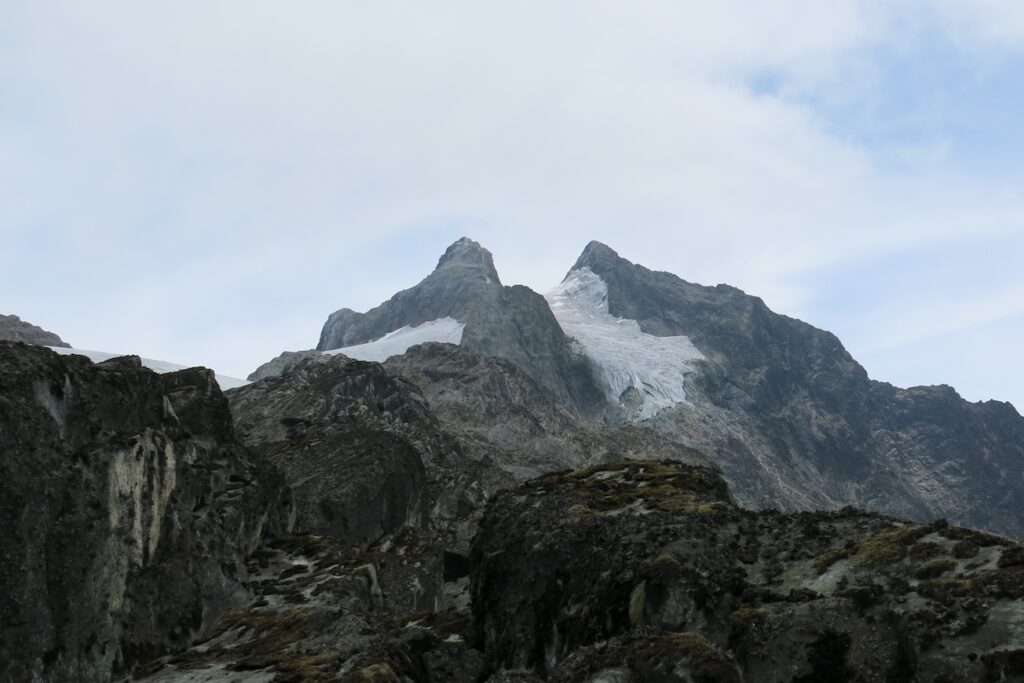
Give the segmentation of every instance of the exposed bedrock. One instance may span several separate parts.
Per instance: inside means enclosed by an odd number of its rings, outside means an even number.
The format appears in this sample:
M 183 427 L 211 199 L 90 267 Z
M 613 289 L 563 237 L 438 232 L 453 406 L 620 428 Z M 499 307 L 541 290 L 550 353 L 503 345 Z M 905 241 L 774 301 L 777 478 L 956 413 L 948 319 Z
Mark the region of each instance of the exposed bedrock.
M 280 473 L 252 458 L 235 438 L 228 406 L 210 370 L 196 369 L 161 375 L 142 368 L 137 358 L 127 357 L 95 365 L 80 356 L 62 356 L 43 348 L 0 342 L 0 612 L 3 616 L 0 679 L 104 681 L 142 659 L 185 646 L 227 608 L 245 600 L 245 559 L 266 536 L 286 532 L 291 523 L 291 499 Z
M 715 471 L 673 463 L 633 461 L 541 477 L 493 498 L 473 547 L 472 590 L 476 640 L 491 669 L 530 670 L 551 681 L 785 681 L 1022 680 L 1024 654 L 1024 547 L 1004 538 L 939 524 L 921 525 L 854 511 L 785 514 L 737 509 Z

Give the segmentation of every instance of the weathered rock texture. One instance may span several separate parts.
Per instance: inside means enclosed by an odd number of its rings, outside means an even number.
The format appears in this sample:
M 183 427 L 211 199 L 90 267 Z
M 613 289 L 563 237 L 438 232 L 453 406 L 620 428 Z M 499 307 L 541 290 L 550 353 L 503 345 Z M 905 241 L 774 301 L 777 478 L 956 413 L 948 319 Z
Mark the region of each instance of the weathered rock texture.
M 21 320 L 17 315 L 6 315 L 0 314 L 0 340 L 47 346 L 55 346 L 71 348 L 69 344 L 65 343 L 57 334 L 47 331 L 26 321 Z
M 404 612 L 405 583 L 415 574 L 402 554 L 413 549 L 400 543 L 383 555 L 378 549 L 365 554 L 340 549 L 328 539 L 314 536 L 295 536 L 266 543 L 248 561 L 248 576 L 254 599 L 247 605 L 227 611 L 189 650 L 155 660 L 141 674 L 145 681 L 340 681 L 350 683 L 394 681 L 477 683 L 483 669 L 483 654 L 466 646 L 468 623 L 466 611 Z
M 722 468 L 738 499 L 749 505 L 797 510 L 853 506 L 924 521 L 943 516 L 961 524 L 1024 537 L 1024 420 L 1008 402 L 968 403 L 946 386 L 901 389 L 871 380 L 834 335 L 769 310 L 761 300 L 728 286 L 704 287 L 632 264 L 597 242 L 589 244 L 574 268 L 589 268 L 607 283 L 609 313 L 638 321 L 643 332 L 659 336 L 686 335 L 707 357 L 688 378 L 687 395 L 691 403 L 666 410 L 645 424 L 673 439 L 704 452 Z
M 455 345 L 430 343 L 416 346 L 388 361 L 385 368 L 404 377 L 418 387 L 444 429 L 456 437 L 467 455 L 476 461 L 492 462 L 520 481 L 556 470 L 573 469 L 599 462 L 632 458 L 668 458 L 693 464 L 710 464 L 703 455 L 646 427 L 633 425 L 609 426 L 580 420 L 556 400 L 554 396 L 511 361 L 483 355 Z
M 281 475 L 252 459 L 235 438 L 228 407 L 210 370 L 196 369 L 161 375 L 145 370 L 134 356 L 95 365 L 81 356 L 63 356 L 39 347 L 0 342 L 0 614 L 3 620 L 0 680 L 104 681 L 154 654 L 184 647 L 226 609 L 244 600 L 245 557 L 269 534 L 286 532 L 291 520 L 290 500 Z
M 491 668 L 530 669 L 551 681 L 948 681 L 1022 680 L 1024 654 L 1024 547 L 1007 539 L 940 524 L 920 525 L 853 511 L 787 514 L 741 510 L 732 504 L 723 480 L 711 470 L 664 462 L 626 462 L 540 478 L 493 498 L 473 548 L 472 590 L 476 640 Z
M 264 379 L 281 375 L 295 367 L 305 360 L 326 360 L 324 353 L 314 350 L 306 350 L 294 352 L 284 352 L 259 367 L 247 377 L 247 381 L 254 382 Z
M 465 325 L 461 346 L 478 353 L 508 359 L 525 370 L 569 409 L 587 414 L 603 411 L 602 395 L 595 383 L 586 359 L 574 352 L 542 296 L 523 286 L 502 287 L 489 252 L 474 241 L 463 238 L 449 247 L 433 272 L 416 286 L 398 293 L 388 301 L 364 314 L 342 309 L 330 315 L 321 334 L 318 350 L 330 350 L 372 341 L 402 327 L 450 317 Z
M 378 363 L 356 361 L 340 356 L 305 359 L 289 371 L 228 393 L 239 434 L 245 443 L 282 468 L 296 492 L 299 531 L 327 536 L 341 543 L 363 547 L 404 528 L 435 532 L 466 550 L 472 531 L 467 525 L 468 511 L 478 509 L 489 493 L 512 480 L 489 463 L 480 465 L 465 457 L 459 442 L 446 432 L 415 385 L 391 373 Z

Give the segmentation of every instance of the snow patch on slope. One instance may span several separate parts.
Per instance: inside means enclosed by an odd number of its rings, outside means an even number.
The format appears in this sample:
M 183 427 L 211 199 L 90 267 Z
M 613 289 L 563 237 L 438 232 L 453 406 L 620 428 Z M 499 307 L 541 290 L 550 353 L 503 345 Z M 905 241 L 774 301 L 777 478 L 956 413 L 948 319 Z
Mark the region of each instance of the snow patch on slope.
M 644 333 L 636 320 L 618 318 L 608 313 L 607 284 L 587 266 L 569 274 L 561 284 L 545 296 L 552 311 L 566 335 L 575 338 L 600 372 L 610 401 L 624 406 L 633 421 L 640 421 L 654 416 L 661 410 L 687 401 L 684 386 L 685 376 L 694 371 L 689 362 L 705 358 L 686 336 L 660 337 Z
M 128 354 L 121 354 L 72 348 L 48 346 L 48 348 L 62 355 L 80 355 L 88 358 L 96 364 L 113 358 L 122 357 Z M 140 358 L 142 365 L 147 368 L 161 374 L 187 369 L 189 366 L 182 365 L 145 358 Z M 226 390 L 248 385 L 250 382 L 242 379 L 216 374 L 216 379 L 221 389 Z
M 428 342 L 439 342 L 461 345 L 465 325 L 450 317 L 446 317 L 413 326 L 406 326 L 391 332 L 376 340 L 362 344 L 325 351 L 327 355 L 341 354 L 357 360 L 383 362 L 393 356 L 404 354 L 412 346 Z

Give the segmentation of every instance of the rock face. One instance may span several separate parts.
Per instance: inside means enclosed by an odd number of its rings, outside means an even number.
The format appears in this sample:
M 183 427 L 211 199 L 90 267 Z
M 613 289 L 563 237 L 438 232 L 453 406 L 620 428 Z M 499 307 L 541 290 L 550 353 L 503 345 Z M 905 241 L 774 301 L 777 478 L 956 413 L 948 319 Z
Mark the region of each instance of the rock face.
M 696 370 L 686 378 L 687 403 L 663 411 L 644 424 L 705 453 L 722 468 L 738 499 L 749 505 L 797 510 L 854 506 L 920 520 L 945 517 L 957 523 L 1024 537 L 1024 421 L 1007 402 L 967 403 L 948 387 L 899 388 L 871 380 L 834 335 L 769 310 L 761 300 L 728 286 L 704 287 L 632 264 L 597 242 L 589 244 L 571 272 L 588 269 L 607 285 L 607 309 L 613 316 L 636 321 L 644 333 L 661 337 L 687 336 L 706 358 L 689 362 Z
M 259 367 L 246 378 L 249 382 L 255 382 L 267 378 L 281 375 L 293 368 L 306 359 L 325 360 L 324 354 L 314 350 L 292 352 L 284 352 Z
M 343 543 L 364 547 L 385 535 L 406 527 L 425 529 L 430 503 L 422 452 L 428 462 L 445 456 L 445 451 L 454 447 L 422 400 L 407 386 L 387 374 L 380 365 L 335 357 L 303 361 L 290 371 L 229 393 L 240 439 L 282 469 L 297 493 L 297 531 L 322 535 Z
M 460 441 L 447 431 L 414 385 L 376 363 L 356 361 L 340 356 L 304 360 L 286 373 L 228 393 L 240 437 L 249 447 L 283 470 L 295 493 L 297 513 L 296 531 L 325 537 L 339 548 L 361 552 L 383 545 L 406 544 L 417 569 L 400 571 L 403 598 L 391 598 L 407 611 L 432 610 L 468 587 L 464 572 L 454 577 L 445 568 L 445 558 L 464 558 L 488 497 L 496 490 L 513 484 L 513 477 L 488 458 L 477 460 L 467 456 Z
M 586 359 L 575 353 L 543 298 L 528 288 L 520 286 L 503 287 L 489 252 L 474 241 L 463 238 L 450 246 L 432 273 L 415 287 L 398 293 L 388 301 L 364 314 L 343 308 L 331 315 L 322 329 L 318 350 L 336 349 L 372 341 L 401 328 L 450 317 L 465 325 L 461 346 L 484 355 L 508 359 L 523 369 L 572 411 L 595 415 L 603 410 L 603 397 L 594 380 Z
M 0 314 L 0 340 L 47 346 L 56 346 L 70 348 L 70 344 L 65 343 L 58 335 L 22 320 L 17 315 L 6 315 Z
M 225 610 L 244 599 L 245 558 L 269 535 L 285 533 L 291 522 L 290 497 L 279 473 L 252 459 L 235 438 L 228 407 L 211 372 L 200 368 L 159 375 L 141 367 L 138 357 L 126 357 L 95 365 L 80 356 L 63 357 L 43 348 L 0 341 L 0 607 L 4 628 L 0 656 L 0 679 L 104 681 L 148 657 L 185 646 Z
M 732 503 L 723 480 L 714 471 L 666 462 L 626 462 L 542 477 L 493 498 L 473 547 L 472 587 L 476 645 L 484 651 L 489 668 L 527 669 L 550 681 L 788 681 L 1021 680 L 1024 630 L 1024 546 L 999 537 L 940 524 L 920 525 L 853 511 L 787 514 L 741 510 Z
M 445 430 L 457 439 L 468 456 L 477 462 L 492 462 L 518 481 L 556 470 L 571 469 L 611 460 L 660 457 L 695 464 L 710 464 L 703 455 L 641 425 L 608 426 L 579 420 L 547 391 L 511 361 L 484 355 L 448 344 L 423 344 L 389 360 L 384 367 L 406 378 L 420 390 Z

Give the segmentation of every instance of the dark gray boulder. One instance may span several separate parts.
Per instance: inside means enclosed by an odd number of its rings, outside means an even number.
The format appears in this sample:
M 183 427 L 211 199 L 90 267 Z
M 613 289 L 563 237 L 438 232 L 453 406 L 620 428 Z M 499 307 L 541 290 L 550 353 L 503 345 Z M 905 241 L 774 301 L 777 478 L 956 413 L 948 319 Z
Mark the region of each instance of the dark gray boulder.
M 465 325 L 462 341 L 463 347 L 482 354 L 507 359 L 520 367 L 570 409 L 585 414 L 597 414 L 603 410 L 603 398 L 595 383 L 587 361 L 574 352 L 542 296 L 523 286 L 506 287 L 501 284 L 490 253 L 472 240 L 462 238 L 449 247 L 434 271 L 416 286 L 398 293 L 385 303 L 365 313 L 342 309 L 330 315 L 323 328 L 317 350 L 330 350 L 369 342 L 400 328 L 449 317 Z
M 81 356 L 63 356 L 39 347 L 0 341 L 0 612 L 3 616 L 0 679 L 103 681 L 154 655 L 184 647 L 228 608 L 246 600 L 245 559 L 268 535 L 285 533 L 291 523 L 291 499 L 280 474 L 251 456 L 236 440 L 227 404 L 211 371 L 198 368 L 160 375 L 144 368 L 135 356 L 94 364 Z
M 70 349 L 70 345 L 65 342 L 56 334 L 45 330 L 26 321 L 21 320 L 17 315 L 6 315 L 0 314 L 0 340 L 19 342 L 38 345 L 66 347 Z

